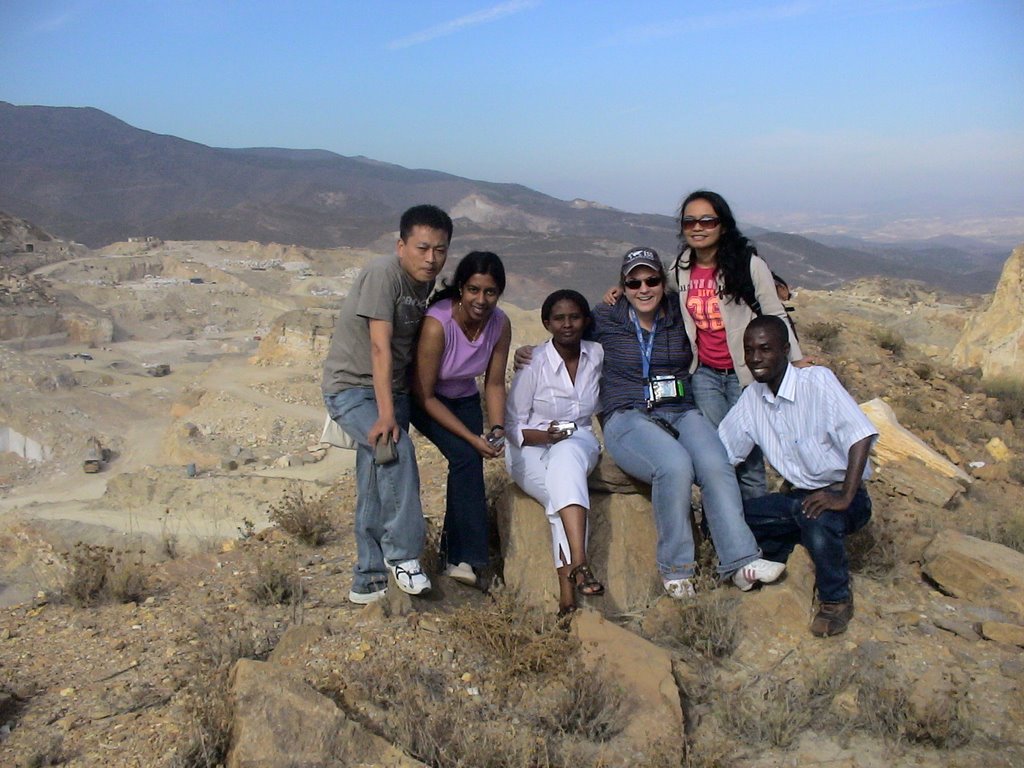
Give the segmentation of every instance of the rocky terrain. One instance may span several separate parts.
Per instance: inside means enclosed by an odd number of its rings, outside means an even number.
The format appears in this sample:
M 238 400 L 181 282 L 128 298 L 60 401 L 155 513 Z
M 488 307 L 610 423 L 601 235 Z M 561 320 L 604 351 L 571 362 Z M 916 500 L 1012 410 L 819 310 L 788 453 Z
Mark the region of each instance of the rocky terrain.
M 371 250 L 305 248 L 244 243 L 143 241 L 67 253 L 3 275 L 0 364 L 0 625 L 0 764 L 13 766 L 492 765 L 1014 766 L 1024 764 L 1024 520 L 1020 504 L 1024 459 L 1020 389 L 988 394 L 981 370 L 950 362 L 964 326 L 977 327 L 993 299 L 950 297 L 908 282 L 864 281 L 838 291 L 800 291 L 794 302 L 802 342 L 817 361 L 832 367 L 861 403 L 880 399 L 919 445 L 892 428 L 876 456 L 875 521 L 854 543 L 857 614 L 847 635 L 822 641 L 808 634 L 812 582 L 806 558 L 797 553 L 783 583 L 744 595 L 707 577 L 699 600 L 684 606 L 641 589 L 648 575 L 629 572 L 645 555 L 608 546 L 609 600 L 594 599 L 568 626 L 554 623 L 553 604 L 526 598 L 551 586 L 549 568 L 526 568 L 506 546 L 513 537 L 528 551 L 547 552 L 546 531 L 502 512 L 516 502 L 499 465 L 488 466 L 488 492 L 507 541 L 494 543 L 497 577 L 503 551 L 510 586 L 483 593 L 437 577 L 431 598 L 412 601 L 398 595 L 365 610 L 346 603 L 353 557 L 351 455 L 320 446 L 319 365 L 333 324 L 332 311 Z M 437 451 L 417 437 L 426 512 L 435 536 L 443 513 L 444 465 Z M 536 313 L 507 305 L 519 344 L 543 339 Z M 644 496 L 630 492 L 603 499 L 610 516 L 646 513 Z M 91 437 L 105 449 L 99 473 L 82 472 Z M 634 541 L 641 548 L 644 526 L 633 523 Z

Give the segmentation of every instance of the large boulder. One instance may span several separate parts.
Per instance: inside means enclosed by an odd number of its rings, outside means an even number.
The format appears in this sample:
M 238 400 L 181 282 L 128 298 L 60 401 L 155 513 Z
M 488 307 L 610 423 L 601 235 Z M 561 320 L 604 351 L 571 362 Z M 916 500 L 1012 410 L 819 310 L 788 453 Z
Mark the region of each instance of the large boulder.
M 346 717 L 333 702 L 307 685 L 297 673 L 272 663 L 243 659 L 234 666 L 230 681 L 233 710 L 232 741 L 225 768 L 315 768 L 356 764 L 392 766 L 396 768 L 413 768 L 423 765 Z
M 924 553 L 923 572 L 946 593 L 967 601 L 1024 617 L 1024 555 L 1007 547 L 950 530 L 943 530 L 937 534 Z
M 606 586 L 605 595 L 593 598 L 581 598 L 588 606 L 606 613 L 626 612 L 646 604 L 663 591 L 656 566 L 655 551 L 657 539 L 649 495 L 592 493 L 589 520 L 590 531 L 588 557 L 595 574 Z M 550 610 L 558 604 L 558 586 L 551 550 L 550 528 L 541 505 L 511 483 L 498 499 L 497 516 L 506 584 L 516 591 L 522 601 L 532 606 Z
M 1024 377 L 1024 245 L 1014 250 L 1005 264 L 990 304 L 985 310 L 969 319 L 952 353 L 952 364 L 962 367 L 980 366 L 986 377 L 1005 375 Z

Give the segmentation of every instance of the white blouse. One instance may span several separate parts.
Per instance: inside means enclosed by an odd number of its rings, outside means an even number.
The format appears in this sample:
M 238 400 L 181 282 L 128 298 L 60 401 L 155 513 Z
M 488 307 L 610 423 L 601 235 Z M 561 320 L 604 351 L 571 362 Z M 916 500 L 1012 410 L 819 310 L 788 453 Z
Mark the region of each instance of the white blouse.
M 531 364 L 517 372 L 512 382 L 507 399 L 505 424 L 506 434 L 516 447 L 523 447 L 523 429 L 535 429 L 546 431 L 552 420 L 576 421 L 578 429 L 592 431 L 592 418 L 599 408 L 599 383 L 604 354 L 601 344 L 589 341 L 581 341 L 581 353 L 574 385 L 569 376 L 564 361 L 550 341 L 534 349 Z

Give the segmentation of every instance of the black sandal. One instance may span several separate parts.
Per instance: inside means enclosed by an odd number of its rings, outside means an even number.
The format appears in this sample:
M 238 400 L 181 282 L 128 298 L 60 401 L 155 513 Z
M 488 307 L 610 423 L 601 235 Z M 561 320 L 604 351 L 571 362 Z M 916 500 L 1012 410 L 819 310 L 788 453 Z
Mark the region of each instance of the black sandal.
M 584 563 L 577 566 L 570 571 L 569 578 L 578 593 L 584 596 L 598 596 L 604 594 L 605 588 L 603 584 L 597 580 L 587 564 Z

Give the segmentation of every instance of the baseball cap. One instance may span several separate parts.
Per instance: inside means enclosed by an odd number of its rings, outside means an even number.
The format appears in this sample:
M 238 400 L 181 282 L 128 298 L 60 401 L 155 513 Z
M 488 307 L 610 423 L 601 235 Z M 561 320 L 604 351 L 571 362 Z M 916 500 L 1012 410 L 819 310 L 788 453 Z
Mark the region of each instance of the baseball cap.
M 622 263 L 621 272 L 622 276 L 627 276 L 634 268 L 641 266 L 646 266 L 661 272 L 663 271 L 663 265 L 657 252 L 650 248 L 644 247 L 638 247 L 630 250 L 624 255 Z

